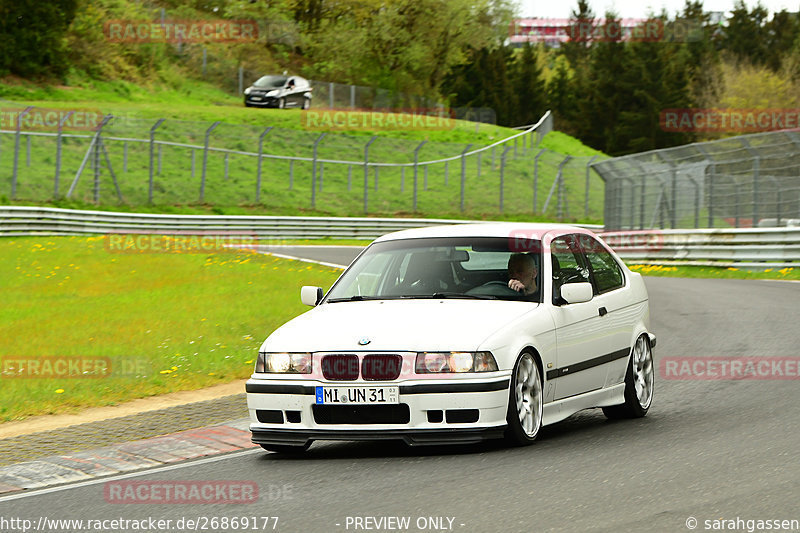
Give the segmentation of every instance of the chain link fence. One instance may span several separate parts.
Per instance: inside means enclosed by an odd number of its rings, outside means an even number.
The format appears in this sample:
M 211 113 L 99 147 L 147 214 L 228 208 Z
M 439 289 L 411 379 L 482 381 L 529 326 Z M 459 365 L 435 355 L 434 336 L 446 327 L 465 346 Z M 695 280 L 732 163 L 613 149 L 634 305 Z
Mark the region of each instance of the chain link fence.
M 598 220 L 602 215 L 603 184 L 588 167 L 595 159 L 566 156 L 541 147 L 542 138 L 553 129 L 549 112 L 534 126 L 493 143 L 428 142 L 397 137 L 338 134 L 282 128 L 170 120 L 100 117 L 94 131 L 24 131 L 18 114 L 17 129 L 0 129 L 0 193 L 13 199 L 39 202 L 67 198 L 98 205 L 151 205 L 199 204 L 225 206 L 258 206 L 279 211 L 312 209 L 338 215 L 423 212 L 427 214 L 468 212 L 472 215 L 522 214 L 574 220 Z
M 607 229 L 704 228 L 738 228 L 800 225 L 800 131 L 780 131 L 747 135 L 630 155 L 596 162 L 592 166 L 604 180 L 606 197 L 604 220 Z

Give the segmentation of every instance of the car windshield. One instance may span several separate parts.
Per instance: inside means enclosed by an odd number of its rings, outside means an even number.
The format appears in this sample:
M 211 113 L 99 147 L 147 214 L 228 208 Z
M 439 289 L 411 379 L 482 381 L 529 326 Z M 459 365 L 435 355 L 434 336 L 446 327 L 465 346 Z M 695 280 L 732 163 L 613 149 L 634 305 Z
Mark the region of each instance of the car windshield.
M 265 88 L 279 88 L 284 86 L 288 78 L 284 76 L 268 75 L 262 77 L 256 81 L 253 85 L 256 87 Z
M 514 250 L 515 240 L 507 238 L 479 237 L 452 237 L 386 241 L 372 244 L 346 271 L 326 296 L 326 302 L 335 302 L 374 299 L 427 298 L 485 299 L 539 301 L 541 253 L 539 241 L 527 241 L 525 251 Z M 526 256 L 522 262 L 532 266 L 533 272 L 524 292 L 509 289 L 509 260 L 514 256 Z

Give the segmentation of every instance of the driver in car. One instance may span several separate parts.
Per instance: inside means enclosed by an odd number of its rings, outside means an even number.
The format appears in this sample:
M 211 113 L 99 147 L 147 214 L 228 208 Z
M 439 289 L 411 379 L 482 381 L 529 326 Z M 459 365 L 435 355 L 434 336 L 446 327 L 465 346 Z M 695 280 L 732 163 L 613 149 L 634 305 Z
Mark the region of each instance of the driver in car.
M 538 288 L 537 284 L 538 270 L 536 258 L 533 255 L 524 253 L 515 253 L 510 256 L 508 263 L 508 277 L 509 275 L 508 287 L 532 299 L 538 296 Z

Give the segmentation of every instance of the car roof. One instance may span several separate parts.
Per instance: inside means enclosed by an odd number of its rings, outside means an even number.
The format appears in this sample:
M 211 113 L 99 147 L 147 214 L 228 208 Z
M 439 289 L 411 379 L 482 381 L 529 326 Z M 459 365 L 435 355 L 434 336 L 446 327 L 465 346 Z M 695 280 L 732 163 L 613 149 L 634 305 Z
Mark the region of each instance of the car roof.
M 487 223 L 471 223 L 431 226 L 398 231 L 380 237 L 374 242 L 379 242 L 393 240 L 442 237 L 501 237 L 506 238 L 519 237 L 540 239 L 543 235 L 550 232 L 559 233 L 593 233 L 582 227 L 563 224 L 541 223 L 525 223 L 489 222 Z

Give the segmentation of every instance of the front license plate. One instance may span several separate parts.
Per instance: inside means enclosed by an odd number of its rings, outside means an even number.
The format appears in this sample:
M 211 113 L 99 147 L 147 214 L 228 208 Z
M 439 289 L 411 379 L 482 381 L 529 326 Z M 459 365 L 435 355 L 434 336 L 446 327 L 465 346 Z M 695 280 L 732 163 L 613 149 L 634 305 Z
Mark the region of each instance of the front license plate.
M 254 96 L 250 98 L 252 99 L 250 100 L 257 101 L 261 101 L 262 99 L 262 97 Z
M 316 404 L 399 404 L 399 387 L 338 387 L 316 386 Z

